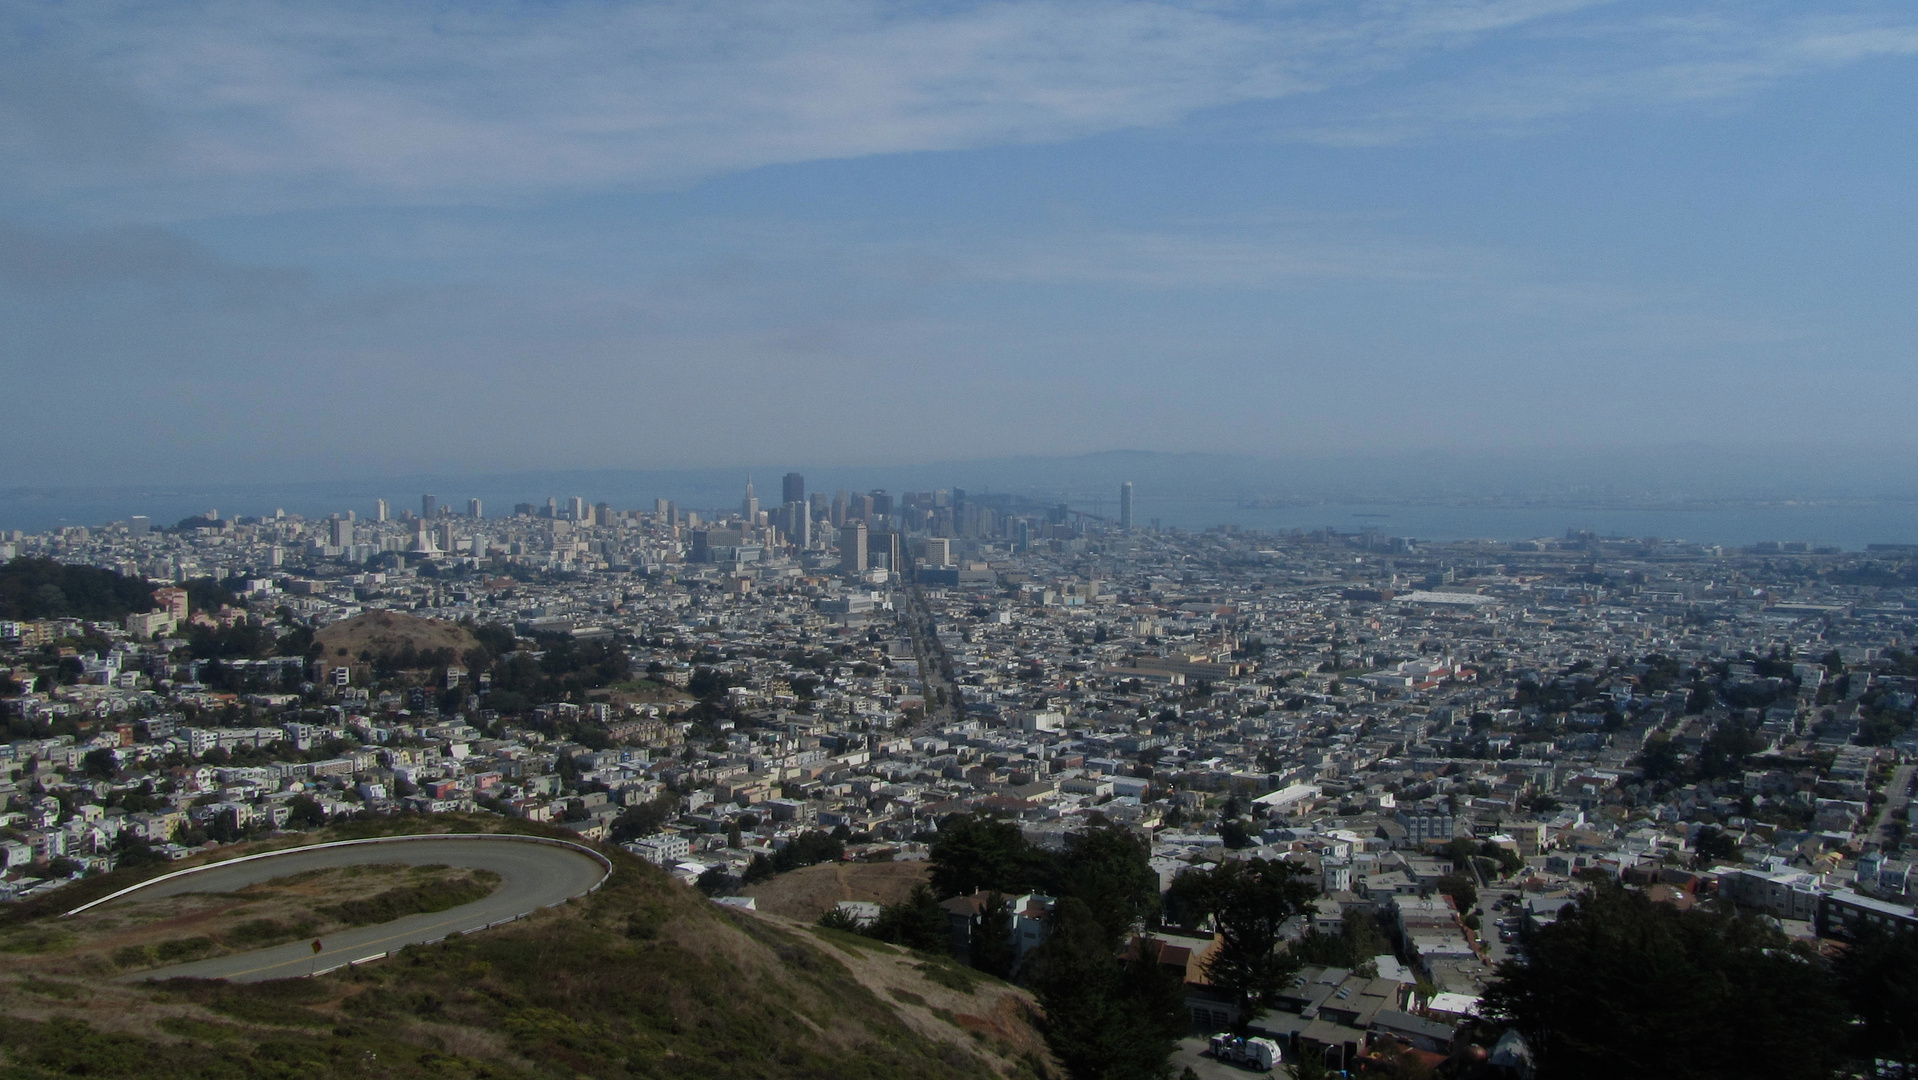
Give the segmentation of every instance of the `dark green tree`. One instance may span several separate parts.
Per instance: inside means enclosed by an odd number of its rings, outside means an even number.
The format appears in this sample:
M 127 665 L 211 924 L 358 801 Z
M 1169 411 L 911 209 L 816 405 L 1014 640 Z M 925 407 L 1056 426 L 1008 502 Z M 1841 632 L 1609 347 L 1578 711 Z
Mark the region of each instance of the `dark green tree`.
M 929 952 L 948 953 L 951 948 L 951 933 L 949 915 L 929 887 L 922 884 L 915 886 L 906 900 L 896 904 L 886 905 L 867 932 L 878 939 Z
M 987 815 L 966 813 L 946 818 L 930 850 L 930 883 L 939 897 L 967 896 L 980 889 L 991 889 L 1014 895 L 1026 892 L 1037 881 L 1041 858 L 1022 835 L 1016 823 Z
M 1884 1059 L 1911 1065 L 1918 1062 L 1918 933 L 1890 931 L 1863 923 L 1834 969 L 1841 989 L 1861 1023 L 1855 1031 L 1854 1054 L 1860 1058 Z
M 1014 938 L 1014 924 L 1010 902 L 1002 895 L 995 892 L 990 894 L 971 931 L 968 945 L 969 963 L 976 969 L 999 978 L 1010 978 L 1017 959 Z
M 1158 966 L 1156 941 L 1143 940 L 1130 963 L 1110 949 L 1101 921 L 1077 898 L 1063 898 L 1054 909 L 1046 942 L 1029 959 L 1030 983 L 1045 1013 L 1044 1032 L 1049 1046 L 1076 1080 L 1160 1080 L 1170 1074 L 1168 1061 L 1177 1039 L 1188 1027 L 1181 982 Z
M 1300 867 L 1286 862 L 1256 859 L 1229 861 L 1210 871 L 1196 871 L 1207 876 L 1208 906 L 1216 919 L 1220 945 L 1207 964 L 1206 973 L 1212 984 L 1232 996 L 1237 1004 L 1241 1024 L 1285 985 L 1300 964 L 1296 956 L 1279 948 L 1282 925 L 1305 909 L 1317 892 Z
M 1532 938 L 1526 960 L 1505 962 L 1483 1001 L 1488 1018 L 1517 1026 L 1539 1057 L 1540 1076 L 1562 1080 L 1608 1080 L 1629 1076 L 1677 1077 L 1686 1080 L 1730 1080 L 1761 1076 L 1776 1080 L 1826 1080 L 1845 1037 L 1846 1013 L 1833 981 L 1813 954 L 1793 948 L 1782 934 L 1754 917 L 1701 908 L 1683 912 L 1606 881 Z
M 1056 860 L 1047 886 L 1059 897 L 1073 897 L 1083 902 L 1105 932 L 1108 941 L 1115 950 L 1137 928 L 1148 924 L 1157 917 L 1160 903 L 1159 877 L 1149 864 L 1150 842 L 1120 825 L 1108 824 L 1071 837 L 1064 855 Z

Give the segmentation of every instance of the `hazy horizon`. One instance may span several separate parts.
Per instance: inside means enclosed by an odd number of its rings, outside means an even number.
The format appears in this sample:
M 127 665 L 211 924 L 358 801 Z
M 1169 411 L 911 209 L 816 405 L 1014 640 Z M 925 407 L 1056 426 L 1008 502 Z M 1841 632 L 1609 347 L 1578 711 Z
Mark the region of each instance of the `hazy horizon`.
M 609 3 L 399 7 L 348 1 L 73 6 L 27 0 L 0 13 L 0 359 L 18 392 L 0 486 L 74 486 L 793 462 L 942 462 L 992 455 L 1062 456 L 1122 447 L 1274 457 L 1458 452 L 1557 455 L 1570 475 L 1593 447 L 1884 445 L 1892 456 L 1913 451 L 1912 162 L 1918 19 L 1906 6 L 1463 0 L 1425 4 L 742 3 L 721 8 Z

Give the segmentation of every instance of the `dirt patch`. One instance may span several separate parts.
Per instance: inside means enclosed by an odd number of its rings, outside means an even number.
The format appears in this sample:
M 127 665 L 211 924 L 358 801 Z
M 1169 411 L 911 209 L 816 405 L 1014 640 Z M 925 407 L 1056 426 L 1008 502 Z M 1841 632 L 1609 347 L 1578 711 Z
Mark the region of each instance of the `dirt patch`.
M 314 635 L 327 664 L 363 667 L 367 662 L 366 657 L 384 657 L 402 667 L 435 666 L 448 662 L 461 663 L 466 652 L 478 645 L 478 639 L 457 623 L 383 610 L 366 612 L 323 628 Z M 428 656 L 439 662 L 426 663 Z
M 919 861 L 860 863 L 826 863 L 784 873 L 748 887 L 742 892 L 755 898 L 758 910 L 805 922 L 813 922 L 840 901 L 849 900 L 890 904 L 905 901 L 914 886 L 926 882 L 930 863 Z

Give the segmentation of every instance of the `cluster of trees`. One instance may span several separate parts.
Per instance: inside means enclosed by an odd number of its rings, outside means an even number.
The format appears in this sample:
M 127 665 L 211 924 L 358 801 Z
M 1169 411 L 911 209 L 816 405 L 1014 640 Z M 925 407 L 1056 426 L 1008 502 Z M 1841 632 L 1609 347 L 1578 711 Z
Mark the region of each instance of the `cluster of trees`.
M 969 931 L 967 961 L 986 973 L 1022 981 L 1032 989 L 1044 1011 L 1047 1043 L 1075 1077 L 1085 1080 L 1142 1080 L 1163 1077 L 1174 1042 L 1188 1030 L 1182 970 L 1163 967 L 1151 929 L 1165 921 L 1216 926 L 1223 942 L 1206 973 L 1213 983 L 1234 996 L 1244 1014 L 1267 1004 L 1297 972 L 1298 954 L 1279 948 L 1281 927 L 1309 905 L 1317 890 L 1300 867 L 1254 858 L 1180 874 L 1162 905 L 1158 876 L 1148 863 L 1149 845 L 1124 828 L 1104 822 L 1071 838 L 1063 851 L 1044 850 L 1025 841 L 1016 823 L 978 813 L 947 818 L 932 845 L 930 881 L 901 903 L 887 906 L 865 933 L 916 948 L 944 952 L 951 942 L 950 917 L 940 901 L 984 894 Z M 1044 943 L 1020 959 L 1013 940 L 1012 897 L 1038 891 L 1056 898 Z M 824 922 L 850 929 L 852 921 L 834 913 Z
M 1526 960 L 1507 962 L 1484 999 L 1488 1018 L 1518 1027 L 1539 1057 L 1540 1075 L 1573 1080 L 1656 1075 L 1731 1079 L 1762 1076 L 1779 1080 L 1826 1080 L 1848 1060 L 1918 1061 L 1918 935 L 1869 930 L 1833 963 L 1808 946 L 1792 942 L 1764 919 L 1702 906 L 1683 912 L 1611 883 L 1599 883 L 1583 901 L 1533 937 Z
M 845 849 L 842 840 L 825 831 L 809 830 L 793 838 L 770 858 L 762 854 L 755 854 L 743 876 L 744 883 L 749 884 L 788 871 L 825 862 L 836 862 L 843 857 Z M 738 838 L 734 837 L 734 846 L 738 846 Z
M 17 557 L 0 566 L 0 618 L 12 620 L 35 620 L 53 618 L 74 618 L 118 622 L 130 614 L 153 610 L 153 586 L 144 580 L 121 575 L 115 571 L 79 565 L 67 565 L 48 558 Z

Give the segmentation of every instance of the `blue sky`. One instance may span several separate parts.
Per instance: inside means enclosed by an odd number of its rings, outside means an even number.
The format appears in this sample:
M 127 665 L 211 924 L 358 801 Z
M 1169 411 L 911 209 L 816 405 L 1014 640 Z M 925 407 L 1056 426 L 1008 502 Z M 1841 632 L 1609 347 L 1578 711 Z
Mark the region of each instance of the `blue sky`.
M 1132 448 L 1261 454 L 1654 446 L 1912 448 L 1918 13 L 1905 4 L 1478 2 L 734 4 L 0 3 L 0 361 L 13 397 L 0 484 L 63 484 L 769 462 L 848 464 Z

